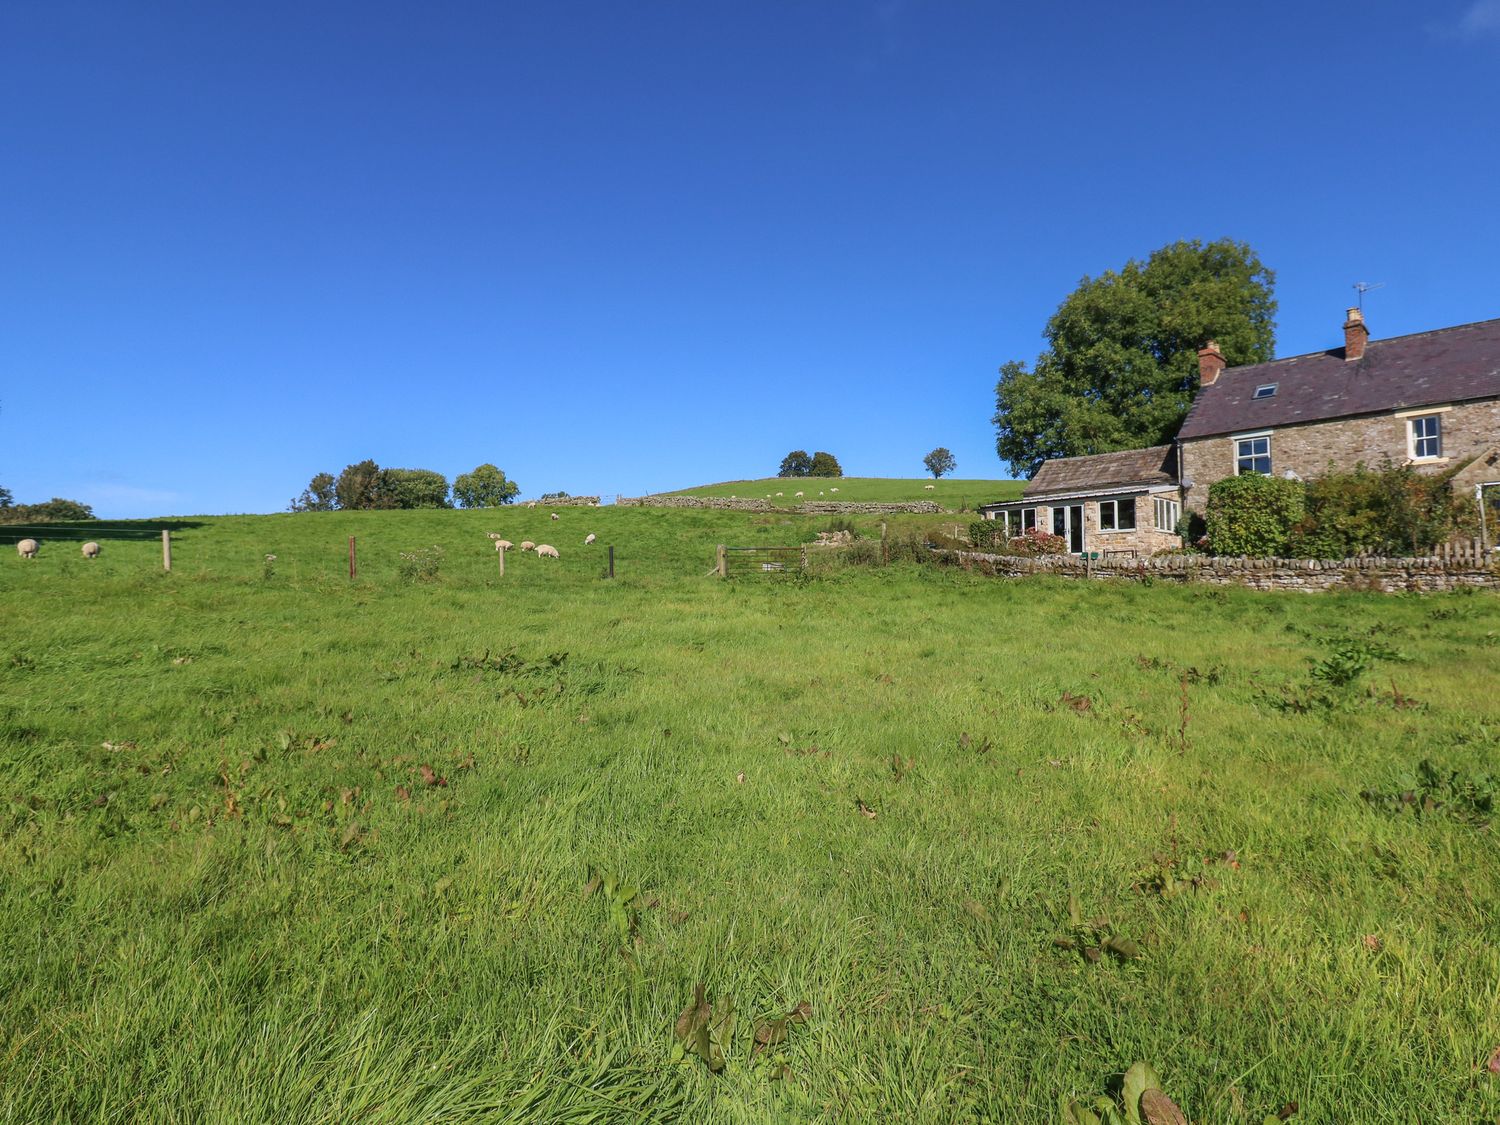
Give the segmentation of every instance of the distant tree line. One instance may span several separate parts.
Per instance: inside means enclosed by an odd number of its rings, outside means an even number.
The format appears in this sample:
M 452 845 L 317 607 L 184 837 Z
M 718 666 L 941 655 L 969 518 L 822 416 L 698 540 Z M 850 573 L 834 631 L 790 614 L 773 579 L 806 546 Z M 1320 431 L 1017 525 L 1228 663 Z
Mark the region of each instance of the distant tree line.
M 60 498 L 54 498 L 44 502 L 29 504 L 15 504 L 12 491 L 0 485 L 0 524 L 27 524 L 66 521 L 89 520 L 95 518 L 90 506 L 76 501 Z
M 519 493 L 519 486 L 494 465 L 487 463 L 456 477 L 451 486 L 443 474 L 430 469 L 383 468 L 374 461 L 368 459 L 347 466 L 337 477 L 327 471 L 316 474 L 302 494 L 291 501 L 289 508 L 293 512 L 312 511 L 463 508 L 487 508 L 512 503 Z
M 777 473 L 778 477 L 843 477 L 843 471 L 837 459 L 833 454 L 823 451 L 819 451 L 809 456 L 805 450 L 794 450 L 783 459 Z

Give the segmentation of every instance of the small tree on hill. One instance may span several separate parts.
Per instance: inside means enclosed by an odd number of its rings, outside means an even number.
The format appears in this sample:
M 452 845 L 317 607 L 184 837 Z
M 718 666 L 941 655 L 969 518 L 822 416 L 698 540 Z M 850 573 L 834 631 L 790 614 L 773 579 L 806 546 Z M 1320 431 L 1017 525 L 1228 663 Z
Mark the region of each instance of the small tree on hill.
M 520 491 L 518 484 L 506 478 L 505 474 L 493 464 L 487 463 L 475 468 L 472 472 L 461 474 L 455 478 L 453 485 L 453 496 L 458 505 L 465 508 L 491 508 L 512 503 Z
M 782 461 L 777 474 L 780 477 L 804 477 L 810 475 L 812 467 L 812 459 L 805 450 L 793 450 Z
M 823 451 L 814 452 L 807 475 L 815 477 L 842 477 L 843 471 L 837 459 L 830 453 Z
M 938 447 L 925 456 L 922 463 L 935 479 L 953 471 L 956 466 L 956 457 L 945 447 Z
M 314 476 L 302 494 L 291 502 L 289 509 L 294 512 L 309 511 L 331 511 L 337 509 L 338 503 L 336 488 L 337 480 L 331 473 L 321 472 Z
M 9 508 L 13 506 L 13 496 L 9 489 L 0 485 L 0 509 Z

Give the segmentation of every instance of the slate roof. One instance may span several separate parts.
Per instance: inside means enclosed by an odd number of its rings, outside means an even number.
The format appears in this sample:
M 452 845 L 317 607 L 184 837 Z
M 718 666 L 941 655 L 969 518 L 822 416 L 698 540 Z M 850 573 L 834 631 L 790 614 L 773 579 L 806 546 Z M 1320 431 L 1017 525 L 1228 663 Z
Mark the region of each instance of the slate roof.
M 1177 438 L 1189 439 L 1500 396 L 1500 318 L 1400 337 L 1368 340 L 1362 359 L 1346 362 L 1342 348 L 1224 370 L 1215 382 L 1199 391 Z M 1259 400 L 1252 397 L 1257 387 L 1277 383 L 1276 394 Z
M 1023 498 L 1032 500 L 1054 495 L 1098 491 L 1176 483 L 1175 446 L 1163 445 L 1148 448 L 1049 460 L 1044 463 L 1023 491 Z

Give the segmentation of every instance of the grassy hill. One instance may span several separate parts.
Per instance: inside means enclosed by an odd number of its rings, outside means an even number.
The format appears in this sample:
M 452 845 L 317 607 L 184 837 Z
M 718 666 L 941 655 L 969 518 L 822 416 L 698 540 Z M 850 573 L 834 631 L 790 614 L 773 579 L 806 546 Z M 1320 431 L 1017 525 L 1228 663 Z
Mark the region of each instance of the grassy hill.
M 1266 595 L 1231 589 L 982 579 L 959 569 L 909 564 L 721 581 L 705 577 L 717 542 L 795 542 L 828 521 L 783 514 L 610 509 L 306 514 L 185 520 L 167 576 L 154 543 L 107 543 L 97 563 L 45 538 L 36 561 L 0 554 L 0 949 L 0 1116 L 7 1120 L 547 1121 L 1055 1121 L 1059 1095 L 1099 1095 L 1135 1059 L 1149 1060 L 1193 1121 L 1254 1125 L 1293 1100 L 1308 1123 L 1496 1119 L 1500 1092 L 1483 1070 L 1500 1018 L 1500 844 L 1489 824 L 1500 703 L 1500 601 L 1491 596 Z M 738 1012 L 721 1074 L 673 1051 L 673 1025 L 699 983 Z M 517 553 L 500 579 L 486 531 L 557 544 L 557 562 Z M 401 581 L 401 554 L 438 545 L 446 551 L 434 582 Z M 806 1001 L 812 1016 L 757 1053 L 755 1029 Z M 347 536 L 359 536 L 360 578 L 346 578 Z M 1084 956 L 1110 935 L 1136 956 Z M 601 579 L 605 543 L 616 544 L 619 579 Z
M 973 509 L 981 503 L 1018 497 L 1025 482 L 1003 480 L 870 478 L 846 477 L 842 478 L 768 478 L 757 480 L 731 481 L 680 490 L 672 494 L 702 496 L 768 498 L 777 505 L 792 506 L 799 503 L 794 492 L 803 491 L 806 499 L 843 500 L 870 502 L 895 502 L 931 499 L 951 510 Z

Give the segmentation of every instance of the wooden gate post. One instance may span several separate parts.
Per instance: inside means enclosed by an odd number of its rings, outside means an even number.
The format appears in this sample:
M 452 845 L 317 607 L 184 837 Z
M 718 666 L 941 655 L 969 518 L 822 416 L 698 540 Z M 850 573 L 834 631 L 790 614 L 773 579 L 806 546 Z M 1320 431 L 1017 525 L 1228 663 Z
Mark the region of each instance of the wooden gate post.
M 721 579 L 727 577 L 727 559 L 725 546 L 721 544 L 717 546 L 716 563 L 716 567 L 718 575 Z
M 351 581 L 355 579 L 357 571 L 356 548 L 356 539 L 353 535 L 348 538 L 348 557 L 349 577 Z
M 162 543 L 163 565 L 164 572 L 171 572 L 172 566 L 170 531 L 164 529 L 161 534 L 162 536 Z

